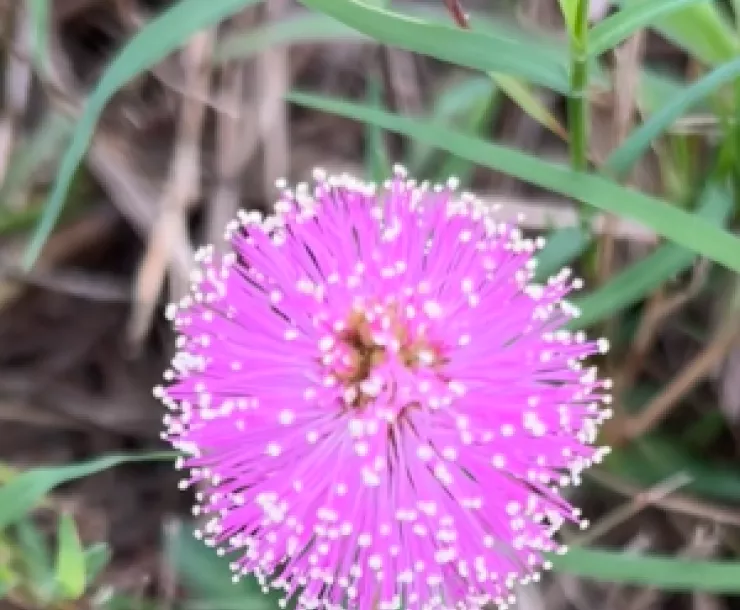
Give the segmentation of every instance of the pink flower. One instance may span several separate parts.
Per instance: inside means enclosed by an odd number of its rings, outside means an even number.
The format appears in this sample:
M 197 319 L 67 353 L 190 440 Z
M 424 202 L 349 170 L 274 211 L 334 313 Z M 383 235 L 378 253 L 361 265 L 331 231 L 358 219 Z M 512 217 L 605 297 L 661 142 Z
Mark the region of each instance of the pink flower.
M 274 216 L 264 219 L 256 212 L 245 213 L 226 230 L 233 251 L 217 262 L 211 249 L 201 250 L 191 296 L 170 311 L 180 335 L 167 386 L 155 392 L 174 413 L 165 417 L 166 439 L 189 456 L 178 465 L 190 471 L 181 487 L 198 486 L 196 513 L 204 516 L 203 541 L 233 558 L 235 578 L 248 574 L 298 600 L 300 608 L 411 609 L 478 608 L 487 603 L 510 604 L 513 583 L 536 580 L 548 564 L 546 553 L 564 551 L 551 537 L 565 520 L 579 521 L 579 511 L 558 493 L 561 487 L 579 483 L 579 473 L 606 453 L 592 446 L 598 425 L 607 417 L 608 387 L 583 361 L 607 347 L 561 328 L 577 311 L 564 299 L 579 283 L 565 270 L 544 285 L 533 285 L 534 254 L 543 241 L 525 239 L 517 228 L 500 222 L 472 196 L 455 194 L 453 184 L 432 188 L 409 181 L 399 167 L 394 178 L 380 190 L 349 177 L 327 178 L 319 171 L 313 192 L 305 185 L 282 194 Z

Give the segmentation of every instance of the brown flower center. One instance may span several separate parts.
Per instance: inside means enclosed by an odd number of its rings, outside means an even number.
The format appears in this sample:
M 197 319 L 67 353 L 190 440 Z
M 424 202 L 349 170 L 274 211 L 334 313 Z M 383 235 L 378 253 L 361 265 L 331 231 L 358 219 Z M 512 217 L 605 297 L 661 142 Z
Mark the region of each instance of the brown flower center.
M 364 312 L 354 311 L 349 317 L 345 328 L 338 336 L 338 346 L 345 355 L 344 362 L 333 370 L 333 374 L 344 387 L 353 391 L 354 396 L 349 405 L 354 408 L 361 408 L 373 400 L 374 396 L 362 390 L 362 384 L 370 378 L 374 369 L 384 363 L 391 354 L 390 342 L 394 344 L 396 356 L 402 365 L 413 370 L 423 367 L 437 369 L 446 362 L 441 353 L 441 347 L 429 340 L 424 332 L 419 332 L 413 337 L 409 331 L 409 326 L 398 314 L 397 307 L 393 306 L 387 309 L 383 316 L 390 322 L 383 334 L 386 339 L 381 345 L 373 336 L 373 329 Z

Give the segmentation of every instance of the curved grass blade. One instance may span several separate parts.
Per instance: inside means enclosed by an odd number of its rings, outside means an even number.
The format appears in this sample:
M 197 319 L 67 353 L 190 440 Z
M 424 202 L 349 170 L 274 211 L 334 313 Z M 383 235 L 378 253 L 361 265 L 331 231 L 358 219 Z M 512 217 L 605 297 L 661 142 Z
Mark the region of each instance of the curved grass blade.
M 384 129 L 415 138 L 466 159 L 541 187 L 567 196 L 605 211 L 637 220 L 660 235 L 700 254 L 732 270 L 740 272 L 740 239 L 716 227 L 709 221 L 686 212 L 661 200 L 632 190 L 600 176 L 575 172 L 565 166 L 544 161 L 510 148 L 486 142 L 426 121 L 395 115 L 359 104 L 303 93 L 292 93 L 287 97 L 293 103 L 365 122 L 373 122 Z
M 494 92 L 493 84 L 490 78 L 482 76 L 474 76 L 461 80 L 457 80 L 434 95 L 433 105 L 429 118 L 435 122 L 445 124 L 455 123 L 468 114 L 483 100 L 492 96 Z M 428 145 L 417 140 L 411 140 L 406 161 L 407 166 L 417 175 L 423 175 L 435 151 L 434 147 Z
M 634 130 L 621 146 L 610 155 L 606 162 L 604 167 L 606 171 L 618 177 L 622 177 L 627 174 L 640 157 L 657 137 L 670 127 L 673 122 L 712 93 L 719 87 L 731 81 L 740 76 L 740 56 L 714 70 L 684 90 L 683 95 L 674 98 L 638 128 Z
M 389 178 L 392 173 L 391 163 L 389 159 L 383 130 L 374 125 L 368 124 L 366 128 L 365 141 L 365 170 L 374 182 L 380 183 Z M 367 81 L 367 102 L 374 107 L 382 109 L 384 105 L 383 98 L 383 88 L 381 80 L 372 75 Z
M 537 262 L 535 281 L 543 282 L 584 253 L 593 241 L 593 237 L 588 230 L 580 226 L 571 226 L 554 230 L 547 238 L 545 246 L 536 256 Z
M 71 142 L 63 157 L 43 216 L 35 231 L 24 257 L 24 266 L 29 269 L 38 257 L 43 246 L 55 225 L 74 174 L 83 158 L 93 135 L 96 124 L 106 104 L 117 91 L 133 78 L 150 68 L 187 41 L 191 36 L 201 30 L 212 26 L 247 6 L 258 3 L 262 0 L 220 0 L 216 2 L 205 2 L 201 0 L 181 0 L 145 26 L 128 42 L 107 69 L 87 101 L 81 117 L 74 131 Z
M 57 156 L 66 144 L 73 129 L 73 124 L 70 118 L 58 113 L 52 112 L 45 116 L 30 138 L 17 147 L 12 156 L 5 175 L 0 187 L 0 210 L 17 196 L 18 192 L 26 188 L 30 181 L 41 166 Z
M 690 85 L 669 74 L 650 69 L 644 69 L 641 74 L 637 102 L 642 114 L 650 116 L 661 110 L 667 104 L 674 99 L 683 96 L 685 91 Z M 706 100 L 701 100 L 692 108 L 696 111 L 710 111 Z
M 32 29 L 32 54 L 34 63 L 37 69 L 42 70 L 46 59 L 48 43 L 49 20 L 50 12 L 50 4 L 51 0 L 31 0 L 27 3 Z
M 107 543 L 97 543 L 84 550 L 85 558 L 85 565 L 86 581 L 88 585 L 94 583 L 109 563 L 112 556 L 111 550 Z
M 493 80 L 504 92 L 513 101 L 528 115 L 567 142 L 569 135 L 565 129 L 527 83 L 505 74 L 491 73 L 490 76 Z
M 577 547 L 571 547 L 566 555 L 550 557 L 555 570 L 586 578 L 607 582 L 644 586 L 662 590 L 678 592 L 699 591 L 715 593 L 734 594 L 740 593 L 740 562 L 707 561 L 689 560 L 651 555 L 645 556 L 630 552 L 588 549 Z
M 677 473 L 685 473 L 691 481 L 685 487 L 686 492 L 707 500 L 736 505 L 740 498 L 740 472 L 730 464 L 718 463 L 701 459 L 698 454 L 687 450 L 681 440 L 668 436 L 653 434 L 612 452 L 604 467 L 631 482 L 637 483 L 646 489 L 656 485 Z
M 525 45 L 513 38 L 489 34 L 474 30 L 465 30 L 426 21 L 413 17 L 370 6 L 356 0 L 300 0 L 302 4 L 314 10 L 322 12 L 384 44 L 395 46 L 462 66 L 487 72 L 500 72 L 519 76 L 528 81 L 565 93 L 569 87 L 566 69 L 557 59 L 536 45 Z
M 176 521 L 165 533 L 165 554 L 169 564 L 181 578 L 184 585 L 196 599 L 213 603 L 216 608 L 240 608 L 252 610 L 280 610 L 278 599 L 281 595 L 274 591 L 265 596 L 257 579 L 252 576 L 240 579 L 238 583 L 233 583 L 228 559 L 217 554 L 193 537 L 192 527 Z
M 653 25 L 654 29 L 686 51 L 693 57 L 709 65 L 716 65 L 734 58 L 740 50 L 740 42 L 731 25 L 719 11 L 716 2 L 707 2 L 693 6 L 688 6 L 663 17 L 660 22 Z M 646 0 L 618 0 L 621 6 L 628 8 Z M 661 4 L 664 0 L 657 2 L 653 0 L 655 4 Z
M 664 244 L 649 255 L 620 273 L 612 277 L 606 285 L 588 296 L 572 300 L 581 310 L 581 316 L 572 320 L 569 326 L 572 330 L 583 329 L 635 304 L 661 285 L 690 268 L 696 258 L 694 253 L 674 244 Z M 721 227 L 728 219 L 733 206 L 731 196 L 726 191 L 710 186 L 695 217 L 703 217 L 716 225 Z
M 0 488 L 0 532 L 20 519 L 40 502 L 42 498 L 56 487 L 73 480 L 79 479 L 122 464 L 129 463 L 150 461 L 173 460 L 175 455 L 168 452 L 139 455 L 115 455 L 107 456 L 90 461 L 71 465 L 39 468 L 27 471 L 15 477 Z
M 653 23 L 670 14 L 695 4 L 706 2 L 709 0 L 662 0 L 658 3 L 654 0 L 642 0 L 627 5 L 615 14 L 603 20 L 593 27 L 589 34 L 589 44 L 588 53 L 592 56 L 598 56 L 611 49 L 625 40 L 636 31 Z
M 61 515 L 58 528 L 58 547 L 56 565 L 56 581 L 59 591 L 64 599 L 77 600 L 84 594 L 86 587 L 86 559 L 84 550 L 81 543 L 75 522 L 72 516 L 66 513 Z
M 319 42 L 341 42 L 354 41 L 361 42 L 369 39 L 367 36 L 328 16 L 320 13 L 308 13 L 266 24 L 257 29 L 234 33 L 227 36 L 217 45 L 214 55 L 214 63 L 221 64 L 231 60 L 248 58 L 277 45 Z
M 15 527 L 16 541 L 18 548 L 18 556 L 23 565 L 26 578 L 33 582 L 34 596 L 47 605 L 54 598 L 55 578 L 52 566 L 51 554 L 44 535 L 29 517 L 19 520 Z

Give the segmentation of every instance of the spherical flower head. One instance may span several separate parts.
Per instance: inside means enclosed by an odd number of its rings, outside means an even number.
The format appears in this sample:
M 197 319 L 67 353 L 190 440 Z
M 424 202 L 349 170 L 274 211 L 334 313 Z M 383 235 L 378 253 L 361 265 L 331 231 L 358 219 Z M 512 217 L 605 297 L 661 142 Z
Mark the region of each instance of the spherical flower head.
M 189 473 L 181 487 L 198 487 L 195 514 L 205 517 L 199 537 L 231 558 L 235 578 L 253 573 L 266 588 L 278 588 L 304 608 L 376 610 L 462 608 L 511 603 L 513 585 L 538 579 L 550 553 L 564 551 L 551 537 L 565 521 L 580 522 L 579 513 L 559 492 L 562 487 L 578 483 L 580 473 L 606 452 L 593 446 L 598 426 L 608 415 L 608 384 L 583 362 L 606 347 L 563 328 L 578 311 L 564 299 L 580 283 L 564 271 L 540 286 L 533 283 L 534 256 L 543 241 L 525 239 L 516 227 L 496 220 L 492 211 L 471 196 L 455 194 L 454 184 L 432 187 L 409 180 L 401 169 L 380 190 L 347 176 L 328 178 L 318 171 L 315 185 L 284 191 L 271 217 L 246 212 L 226 229 L 231 251 L 220 259 L 208 247 L 199 253 L 191 295 L 169 311 L 180 337 L 167 386 L 155 392 L 173 412 L 165 417 L 165 438 L 186 455 L 178 464 Z

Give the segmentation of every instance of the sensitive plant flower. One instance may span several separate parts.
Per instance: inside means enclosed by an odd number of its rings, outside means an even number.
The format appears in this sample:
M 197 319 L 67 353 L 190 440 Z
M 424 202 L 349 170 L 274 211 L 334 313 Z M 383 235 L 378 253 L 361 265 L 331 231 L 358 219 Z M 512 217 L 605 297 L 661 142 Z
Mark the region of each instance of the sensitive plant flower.
M 211 248 L 201 250 L 191 295 L 169 311 L 180 336 L 167 386 L 155 392 L 173 412 L 165 417 L 166 439 L 188 456 L 178 464 L 190 473 L 180 486 L 198 488 L 195 514 L 204 515 L 205 525 L 196 535 L 231 558 L 235 579 L 248 574 L 298 600 L 300 608 L 356 608 L 360 610 L 479 608 L 486 603 L 511 604 L 513 585 L 538 579 L 548 553 L 565 551 L 551 537 L 566 520 L 582 524 L 579 511 L 558 493 L 560 488 L 579 483 L 579 473 L 606 453 L 592 446 L 598 426 L 608 416 L 608 384 L 582 362 L 607 348 L 562 328 L 578 311 L 564 299 L 579 283 L 565 270 L 542 285 L 533 284 L 534 255 L 543 242 L 528 240 L 468 194 L 456 195 L 453 183 L 432 188 L 409 181 L 398 167 L 394 178 L 379 189 L 349 177 L 329 178 L 317 171 L 315 187 L 284 191 L 272 217 L 246 212 L 226 230 L 231 252 L 218 261 Z

